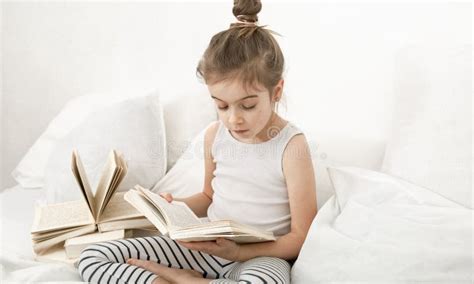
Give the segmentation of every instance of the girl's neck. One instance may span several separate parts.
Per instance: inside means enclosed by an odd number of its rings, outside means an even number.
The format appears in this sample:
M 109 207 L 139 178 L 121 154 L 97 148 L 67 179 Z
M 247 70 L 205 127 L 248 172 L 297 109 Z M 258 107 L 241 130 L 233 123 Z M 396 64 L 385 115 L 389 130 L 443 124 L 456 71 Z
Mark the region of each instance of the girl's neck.
M 256 143 L 266 142 L 274 137 L 285 127 L 288 122 L 279 116 L 274 112 L 273 112 L 271 117 L 264 128 L 260 133 L 258 133 L 254 139 Z

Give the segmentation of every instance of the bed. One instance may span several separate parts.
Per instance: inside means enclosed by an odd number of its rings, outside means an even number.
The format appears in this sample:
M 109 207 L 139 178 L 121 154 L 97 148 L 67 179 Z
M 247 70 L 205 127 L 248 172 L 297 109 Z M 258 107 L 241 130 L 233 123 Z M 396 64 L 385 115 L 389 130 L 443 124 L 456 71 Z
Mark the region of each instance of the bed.
M 392 129 L 387 141 L 364 141 L 350 137 L 321 136 L 309 137 L 319 142 L 314 158 L 319 209 L 300 254 L 292 269 L 292 283 L 473 283 L 472 212 L 472 183 L 470 102 L 470 68 L 472 45 L 452 48 L 435 49 L 424 47 L 411 47 L 398 52 L 395 82 L 397 93 Z M 163 104 L 163 109 L 158 108 L 149 116 L 160 121 L 147 127 L 164 129 L 162 136 L 149 138 L 156 142 L 166 138 L 166 148 L 143 148 L 149 156 L 168 158 L 152 166 L 156 183 L 138 164 L 124 188 L 137 181 L 149 181 L 155 191 L 173 192 L 177 196 L 185 196 L 199 189 L 203 179 L 202 153 L 196 151 L 202 144 L 203 128 L 217 118 L 209 101 L 197 95 Z M 78 198 L 77 192 L 54 190 L 71 186 L 58 178 L 58 183 L 38 188 L 25 188 L 19 184 L 0 193 L 2 234 L 0 262 L 2 281 L 29 282 L 82 282 L 75 268 L 67 264 L 38 262 L 34 260 L 29 235 L 35 203 Z M 61 140 L 55 146 L 67 149 L 71 141 L 77 142 L 77 134 L 85 135 L 83 130 L 108 117 L 113 120 L 115 116 L 108 114 L 77 122 L 78 131 L 58 132 L 60 121 L 55 119 L 49 127 L 51 131 L 46 137 Z M 78 111 L 77 105 L 91 107 L 91 97 L 86 97 L 65 108 L 65 112 Z M 97 167 L 96 154 L 101 151 L 84 147 L 91 159 L 84 162 L 91 168 Z M 58 165 L 50 162 L 47 166 L 51 173 L 59 173 Z M 187 116 L 178 115 L 185 104 L 189 111 Z M 129 101 L 116 102 L 131 107 Z M 134 143 L 122 147 L 136 147 Z M 79 127 L 85 122 L 87 127 Z
M 465 208 L 430 191 L 373 171 L 354 167 L 344 167 L 330 170 L 332 178 L 340 183 L 337 188 L 339 192 L 331 197 L 320 209 L 301 254 L 292 271 L 292 283 L 333 283 L 334 279 L 348 283 L 356 279 L 360 281 L 377 279 L 377 283 L 408 283 L 415 280 L 433 283 L 443 279 L 443 283 L 471 283 L 473 267 L 472 262 L 472 211 Z M 75 268 L 68 264 L 34 262 L 29 235 L 33 214 L 33 206 L 44 194 L 42 189 L 24 189 L 19 186 L 7 189 L 0 194 L 2 209 L 1 221 L 3 233 L 0 263 L 4 281 L 27 282 L 82 282 Z M 367 188 L 377 189 L 384 188 L 384 192 L 367 192 Z

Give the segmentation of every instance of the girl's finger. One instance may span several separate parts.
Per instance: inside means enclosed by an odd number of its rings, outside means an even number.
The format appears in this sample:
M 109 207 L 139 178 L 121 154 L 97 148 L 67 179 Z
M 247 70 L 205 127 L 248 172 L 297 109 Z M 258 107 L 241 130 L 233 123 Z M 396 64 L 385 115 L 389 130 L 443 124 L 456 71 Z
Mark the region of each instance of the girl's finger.
M 177 241 L 180 245 L 186 248 L 191 249 L 194 247 L 192 243 L 190 242 Z
M 168 193 L 160 193 L 159 195 L 163 198 L 169 202 L 172 202 L 173 200 L 172 194 Z

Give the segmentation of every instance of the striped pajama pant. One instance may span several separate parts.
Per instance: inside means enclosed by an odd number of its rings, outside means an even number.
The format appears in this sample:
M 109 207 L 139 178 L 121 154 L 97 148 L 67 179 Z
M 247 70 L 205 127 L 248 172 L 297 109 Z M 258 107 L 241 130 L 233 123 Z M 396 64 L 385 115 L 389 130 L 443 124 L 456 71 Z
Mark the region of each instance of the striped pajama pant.
M 181 246 L 176 242 L 165 236 L 154 236 L 152 237 L 142 237 L 102 242 L 88 246 L 81 253 L 77 266 L 80 275 L 83 280 L 92 283 L 152 283 L 158 275 L 138 267 L 125 263 L 129 258 L 133 258 L 152 261 L 170 267 L 184 269 L 191 269 L 202 273 L 204 278 L 213 279 L 210 283 L 214 284 L 227 283 L 290 283 L 290 264 L 285 260 L 273 257 L 259 257 L 243 262 L 235 262 L 197 251 L 193 251 Z

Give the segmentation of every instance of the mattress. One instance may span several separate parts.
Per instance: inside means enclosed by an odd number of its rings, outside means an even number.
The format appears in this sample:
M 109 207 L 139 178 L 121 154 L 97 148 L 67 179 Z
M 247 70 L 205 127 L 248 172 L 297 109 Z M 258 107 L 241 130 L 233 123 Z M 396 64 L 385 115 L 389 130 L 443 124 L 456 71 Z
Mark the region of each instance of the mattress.
M 41 189 L 25 189 L 18 185 L 7 189 L 0 193 L 1 214 L 0 269 L 1 283 L 13 281 L 22 283 L 29 282 L 76 282 L 83 283 L 76 269 L 71 265 L 60 263 L 46 263 L 35 261 L 30 238 L 30 230 L 33 220 L 35 203 L 44 200 L 44 191 Z

